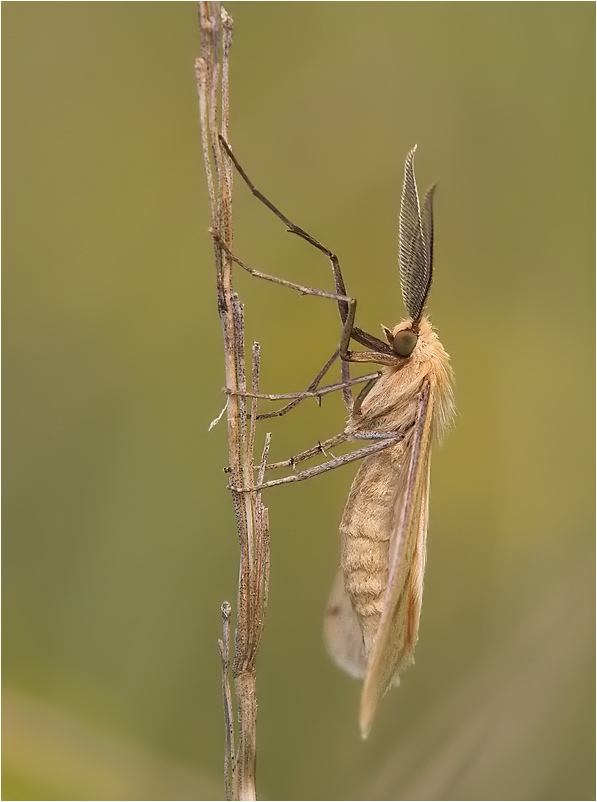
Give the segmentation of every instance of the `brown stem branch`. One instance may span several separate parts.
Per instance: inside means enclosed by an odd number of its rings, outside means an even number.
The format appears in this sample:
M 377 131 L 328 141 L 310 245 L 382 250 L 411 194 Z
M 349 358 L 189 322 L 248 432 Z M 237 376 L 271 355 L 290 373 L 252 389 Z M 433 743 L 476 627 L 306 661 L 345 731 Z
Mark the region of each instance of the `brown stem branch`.
M 255 775 L 256 743 L 256 684 L 255 659 L 261 636 L 267 599 L 269 568 L 269 530 L 267 509 L 262 505 L 260 491 L 245 492 L 254 486 L 255 399 L 248 400 L 244 337 L 244 309 L 232 287 L 232 203 L 233 165 L 221 142 L 227 138 L 229 113 L 229 63 L 233 29 L 232 20 L 218 2 L 199 2 L 199 23 L 201 38 L 201 57 L 196 63 L 203 153 L 210 201 L 218 306 L 223 336 L 226 385 L 231 392 L 227 407 L 229 467 L 233 487 L 232 494 L 238 530 L 240 562 L 232 675 L 236 700 L 238 741 L 235 745 L 229 674 L 230 657 L 229 647 L 230 607 L 226 602 L 222 607 L 224 634 L 220 647 L 226 732 L 225 781 L 227 798 L 238 800 L 256 800 Z M 251 393 L 258 394 L 259 348 L 255 343 L 252 362 Z M 262 483 L 269 442 L 268 437 L 257 481 Z
M 221 607 L 223 628 L 223 639 L 219 641 L 220 654 L 222 666 L 222 689 L 226 732 L 225 737 L 226 741 L 225 748 L 224 775 L 226 795 L 227 801 L 232 799 L 233 770 L 235 762 L 234 747 L 234 725 L 232 699 L 229 678 L 230 632 L 230 625 L 231 607 L 228 602 L 224 602 Z

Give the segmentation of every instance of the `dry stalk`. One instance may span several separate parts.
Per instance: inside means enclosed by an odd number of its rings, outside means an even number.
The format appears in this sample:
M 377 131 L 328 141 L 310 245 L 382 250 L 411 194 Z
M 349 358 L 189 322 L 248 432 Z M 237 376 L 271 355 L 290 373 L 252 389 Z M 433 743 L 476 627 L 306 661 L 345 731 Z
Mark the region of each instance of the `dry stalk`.
M 231 607 L 227 601 L 222 605 L 223 639 L 219 642 L 221 659 L 226 741 L 224 773 L 227 799 L 256 800 L 255 778 L 257 705 L 255 660 L 261 639 L 268 594 L 269 562 L 269 531 L 268 512 L 262 503 L 260 490 L 246 491 L 263 483 L 270 438 L 268 434 L 256 478 L 254 474 L 254 454 L 256 405 L 259 394 L 259 345 L 254 343 L 252 352 L 250 397 L 247 397 L 243 306 L 232 289 L 232 164 L 228 155 L 221 147 L 219 135 L 228 140 L 229 96 L 228 73 L 233 21 L 219 2 L 199 2 L 199 20 L 201 39 L 201 56 L 196 63 L 203 150 L 210 202 L 218 305 L 223 335 L 226 385 L 229 390 L 227 409 L 230 483 L 239 537 L 240 563 L 233 659 L 230 667 L 230 629 Z M 236 705 L 236 732 L 230 680 L 231 669 Z

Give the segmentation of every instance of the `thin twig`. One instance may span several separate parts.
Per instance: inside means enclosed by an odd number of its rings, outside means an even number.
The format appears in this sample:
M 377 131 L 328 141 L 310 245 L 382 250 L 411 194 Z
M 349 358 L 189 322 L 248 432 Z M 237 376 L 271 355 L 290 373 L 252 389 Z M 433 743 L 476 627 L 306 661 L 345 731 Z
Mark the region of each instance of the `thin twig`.
M 225 748 L 224 774 L 226 795 L 227 800 L 232 800 L 232 777 L 235 760 L 234 751 L 234 732 L 232 699 L 229 678 L 230 632 L 230 625 L 231 607 L 229 602 L 224 602 L 221 607 L 223 630 L 223 639 L 219 641 L 220 654 L 222 666 L 222 689 L 226 731 L 225 736 L 226 741 Z
M 258 342 L 254 342 L 252 350 L 252 392 L 246 395 L 251 398 L 250 424 L 249 437 L 249 453 L 254 454 L 254 449 L 255 436 L 257 417 L 257 400 L 259 396 L 258 390 L 259 386 L 260 362 L 260 347 Z
M 254 485 L 253 464 L 255 400 L 250 401 L 251 414 L 247 415 L 247 385 L 244 350 L 244 317 L 242 305 L 232 290 L 232 205 L 233 168 L 229 157 L 222 149 L 220 137 L 226 138 L 229 118 L 229 62 L 233 27 L 231 19 L 218 2 L 199 2 L 199 17 L 202 53 L 196 64 L 203 151 L 210 202 L 218 304 L 223 335 L 226 385 L 231 391 L 227 407 L 229 454 L 229 469 L 235 487 L 248 488 Z M 266 602 L 268 564 L 269 560 L 267 513 L 257 492 L 247 493 L 234 489 L 232 493 L 239 538 L 240 564 L 232 673 L 237 704 L 238 741 L 235 745 L 229 682 L 224 695 L 226 734 L 225 781 L 228 798 L 248 800 L 256 799 L 255 778 L 256 728 L 255 656 L 261 633 L 263 612 Z M 229 622 L 228 612 L 221 647 L 224 687 L 227 681 L 230 660 L 227 643 Z M 258 392 L 258 354 L 253 353 L 251 391 Z M 247 431 L 247 418 L 251 419 L 251 429 Z
M 256 575 L 262 578 L 259 590 L 260 594 L 258 635 L 255 647 L 256 652 L 260 645 L 263 633 L 269 588 L 270 562 L 269 521 L 268 511 L 261 501 L 261 493 L 259 489 L 256 494 L 256 519 L 257 525 L 256 530 L 259 560 L 259 570 Z M 257 485 L 262 484 L 264 477 L 271 440 L 271 434 L 267 433 L 257 477 Z

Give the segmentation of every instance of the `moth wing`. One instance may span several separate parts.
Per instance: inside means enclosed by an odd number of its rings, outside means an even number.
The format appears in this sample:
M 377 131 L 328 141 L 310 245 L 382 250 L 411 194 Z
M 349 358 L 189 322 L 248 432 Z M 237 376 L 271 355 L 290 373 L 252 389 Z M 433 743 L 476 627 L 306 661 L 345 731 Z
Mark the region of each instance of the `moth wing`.
M 354 677 L 360 679 L 364 678 L 366 670 L 366 660 L 362 632 L 357 618 L 353 610 L 350 599 L 345 589 L 343 571 L 339 569 L 333 582 L 324 618 L 324 640 L 329 654 L 339 667 Z
M 380 624 L 369 658 L 361 697 L 360 724 L 362 736 L 367 737 L 378 702 L 390 686 L 398 681 L 398 671 L 411 661 L 418 628 L 425 554 L 427 519 L 432 410 L 433 401 L 428 380 L 423 385 L 418 407 L 405 490 L 399 504 L 395 531 L 390 535 L 391 550 L 388 582 Z
M 398 684 L 398 673 L 410 663 L 414 661 L 413 654 L 417 639 L 422 600 L 423 582 L 426 558 L 426 542 L 428 519 L 430 448 L 428 449 L 426 474 L 422 481 L 422 492 L 415 548 L 412 560 L 406 599 L 405 641 L 402 656 L 397 666 L 392 684 Z

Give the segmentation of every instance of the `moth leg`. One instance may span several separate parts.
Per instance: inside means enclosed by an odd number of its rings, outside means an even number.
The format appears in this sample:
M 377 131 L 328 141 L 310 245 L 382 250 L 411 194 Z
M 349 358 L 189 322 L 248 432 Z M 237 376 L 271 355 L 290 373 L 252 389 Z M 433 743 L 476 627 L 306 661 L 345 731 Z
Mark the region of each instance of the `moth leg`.
M 320 465 L 282 478 L 259 484 L 255 486 L 246 488 L 240 488 L 229 486 L 229 488 L 240 492 L 250 492 L 284 484 L 307 480 L 318 475 L 384 450 L 401 441 L 406 436 L 407 431 L 389 433 L 365 432 L 356 434 L 357 439 L 374 439 L 378 440 L 373 444 L 327 461 Z M 338 443 L 350 437 L 354 438 L 355 434 L 345 432 L 335 437 L 341 437 L 342 440 L 331 439 Z M 327 445 L 327 442 L 311 450 L 310 456 L 314 456 L 321 447 Z M 265 467 L 283 467 L 286 463 L 276 463 Z
M 346 303 L 348 310 L 343 329 L 342 340 L 345 344 L 341 346 L 340 352 L 347 350 L 348 343 L 353 332 L 354 311 L 357 302 L 347 296 L 330 293 L 275 277 L 250 267 L 234 254 L 226 245 L 216 231 L 210 229 L 213 237 L 232 260 L 253 276 L 295 289 L 303 294 L 330 298 L 341 303 Z M 343 358 L 341 366 L 341 374 L 343 385 L 342 389 L 344 401 L 349 413 L 352 409 L 353 403 L 352 396 L 349 389 L 350 375 L 349 367 Z M 262 417 L 274 417 L 277 413 L 268 413 Z M 288 411 L 297 404 L 288 405 Z M 324 367 L 325 373 L 329 367 Z
M 347 314 L 343 322 L 343 327 L 338 350 L 341 360 L 341 376 L 344 383 L 350 381 L 350 366 L 346 357 L 348 353 L 348 347 L 354 332 L 354 321 L 356 313 L 356 299 L 352 299 L 348 304 L 348 309 Z M 354 403 L 351 391 L 347 385 L 343 392 L 343 399 L 346 407 L 349 413 L 353 412 Z
M 392 350 L 388 348 L 389 353 L 382 351 L 375 350 L 371 351 L 350 351 L 348 348 L 350 340 L 354 335 L 354 320 L 356 312 L 356 299 L 350 299 L 348 306 L 348 314 L 345 320 L 339 346 L 339 354 L 343 362 L 372 362 L 388 366 L 396 366 L 406 362 L 404 358 L 399 356 Z
M 317 445 L 286 460 L 274 463 L 268 463 L 264 466 L 266 470 L 273 469 L 278 469 L 288 467 L 294 468 L 296 464 L 312 458 L 322 454 L 327 455 L 327 450 L 347 440 L 349 436 L 345 431 L 335 436 L 317 444 Z M 229 473 L 229 469 L 225 467 L 224 472 Z M 253 467 L 257 470 L 260 466 L 256 466 Z
M 374 351 L 348 351 L 345 355 L 340 357 L 345 361 L 349 362 L 362 363 L 366 362 L 371 363 L 375 363 L 390 367 L 395 367 L 405 362 L 404 358 L 399 357 L 395 354 L 387 354 Z
M 270 275 L 251 267 L 244 262 L 231 251 L 224 242 L 217 231 L 210 228 L 210 232 L 214 239 L 231 260 L 240 266 L 252 276 L 276 283 L 296 290 L 305 295 L 309 295 L 330 298 L 339 302 L 343 302 L 350 303 L 351 299 L 347 296 L 327 292 L 289 281 Z
M 316 376 L 307 389 L 306 394 L 296 398 L 280 409 L 273 412 L 262 413 L 256 416 L 258 420 L 282 416 L 298 405 L 304 398 L 316 392 L 320 382 L 329 369 L 336 360 L 341 352 L 337 349 Z M 346 394 L 350 395 L 350 376 L 345 377 L 343 373 L 342 382 L 338 385 L 331 385 L 329 392 L 333 391 L 331 388 L 342 390 L 343 396 L 346 400 Z M 321 395 L 316 395 L 317 403 L 321 405 Z
M 373 383 L 377 381 L 381 375 L 380 371 L 351 379 L 347 383 L 341 382 L 317 388 L 295 393 L 287 393 L 271 394 L 235 391 L 225 388 L 225 392 L 229 395 L 236 395 L 245 398 L 254 398 L 262 400 L 275 401 L 286 400 L 291 399 L 297 403 L 308 398 L 315 398 L 320 405 L 320 399 L 324 396 L 343 389 L 347 386 L 351 387 L 360 383 L 367 382 Z M 286 414 L 290 405 L 271 413 L 263 413 L 256 416 L 256 419 L 264 418 Z
M 361 407 L 364 400 L 370 391 L 377 382 L 379 378 L 372 378 L 367 381 L 366 385 L 361 389 L 354 402 L 352 413 L 353 417 L 357 418 L 361 416 Z
M 349 301 L 338 258 L 335 254 L 300 227 L 290 221 L 253 183 L 238 161 L 227 141 L 220 135 L 220 142 L 253 195 L 275 214 L 287 227 L 288 231 L 302 238 L 328 257 L 330 261 L 332 268 L 340 317 L 344 325 L 349 312 Z M 388 354 L 392 353 L 388 344 L 361 329 L 353 325 L 351 336 L 358 342 L 368 348 Z M 346 379 L 343 372 L 343 381 Z
M 347 440 L 349 435 L 345 432 L 343 432 L 301 453 L 281 462 L 267 464 L 265 469 L 275 469 L 287 467 L 294 467 L 301 462 L 322 454 L 326 455 L 327 450 Z
M 257 397 L 267 400 L 281 400 L 289 398 L 294 400 L 282 408 L 273 412 L 267 413 L 261 413 L 257 416 L 257 420 L 281 416 L 287 413 L 299 403 L 307 398 L 314 397 L 320 406 L 322 396 L 341 390 L 349 389 L 353 386 L 367 381 L 367 393 L 370 388 L 379 378 L 382 373 L 379 372 L 350 379 L 346 382 L 341 382 L 334 384 L 325 386 L 321 388 L 311 389 L 312 384 L 308 390 L 302 393 L 294 393 L 271 395 L 259 394 Z
M 400 440 L 406 433 L 402 431 L 398 432 L 384 432 L 366 431 L 364 432 L 351 432 L 350 435 L 352 439 L 371 440 L 378 440 L 393 439 L 400 435 Z
M 379 442 L 374 444 L 342 456 L 334 458 L 316 467 L 296 473 L 292 475 L 260 484 L 255 486 L 246 488 L 229 486 L 229 488 L 239 492 L 251 492 L 255 490 L 260 490 L 278 485 L 302 481 L 362 458 L 370 454 L 376 453 L 385 449 L 393 445 L 400 440 L 403 436 L 397 436 L 390 440 Z
M 296 398 L 284 407 L 277 411 L 259 414 L 256 419 L 260 420 L 280 416 L 285 414 L 297 405 L 304 397 L 308 397 L 316 391 L 320 381 L 336 359 L 340 356 L 342 363 L 342 382 L 338 385 L 334 385 L 334 389 L 342 389 L 343 398 L 348 411 L 354 414 L 354 403 L 350 389 L 351 385 L 363 381 L 369 382 L 357 397 L 359 415 L 361 405 L 364 398 L 378 378 L 379 374 L 375 376 L 360 377 L 354 380 L 350 380 L 349 367 L 349 361 L 373 361 L 369 359 L 358 359 L 359 355 L 364 354 L 368 357 L 374 355 L 381 364 L 396 364 L 397 356 L 379 355 L 374 352 L 349 352 L 348 347 L 354 328 L 354 320 L 356 312 L 356 299 L 348 299 L 348 313 L 344 322 L 339 347 L 317 375 L 307 390 L 305 395 Z
M 338 295 L 346 296 L 346 290 L 338 259 L 335 254 L 300 227 L 294 224 L 256 187 L 240 164 L 227 141 L 220 135 L 220 141 L 234 165 L 254 196 L 268 208 L 286 225 L 289 232 L 302 238 L 328 257 L 331 262 L 336 290 Z M 342 322 L 346 319 L 348 308 L 346 302 L 338 300 L 338 306 Z
M 268 418 L 279 417 L 286 414 L 300 403 L 308 395 L 303 395 L 302 397 L 298 397 L 291 401 L 280 409 L 272 412 L 257 414 L 257 420 L 263 420 Z M 340 354 L 338 348 L 327 361 L 307 388 L 307 393 L 313 392 L 318 389 L 319 383 Z M 321 405 L 321 396 L 317 396 L 317 403 Z
M 408 430 L 402 431 L 397 431 L 388 433 L 384 432 L 350 432 L 345 431 L 301 453 L 281 462 L 267 464 L 265 469 L 277 469 L 287 467 L 294 467 L 301 462 L 323 454 L 327 456 L 326 451 L 331 448 L 346 441 L 350 438 L 354 439 L 369 440 L 399 440 L 403 438 Z M 378 380 L 376 378 L 369 383 L 373 383 Z M 335 467 L 339 466 L 331 466 L 330 470 Z

